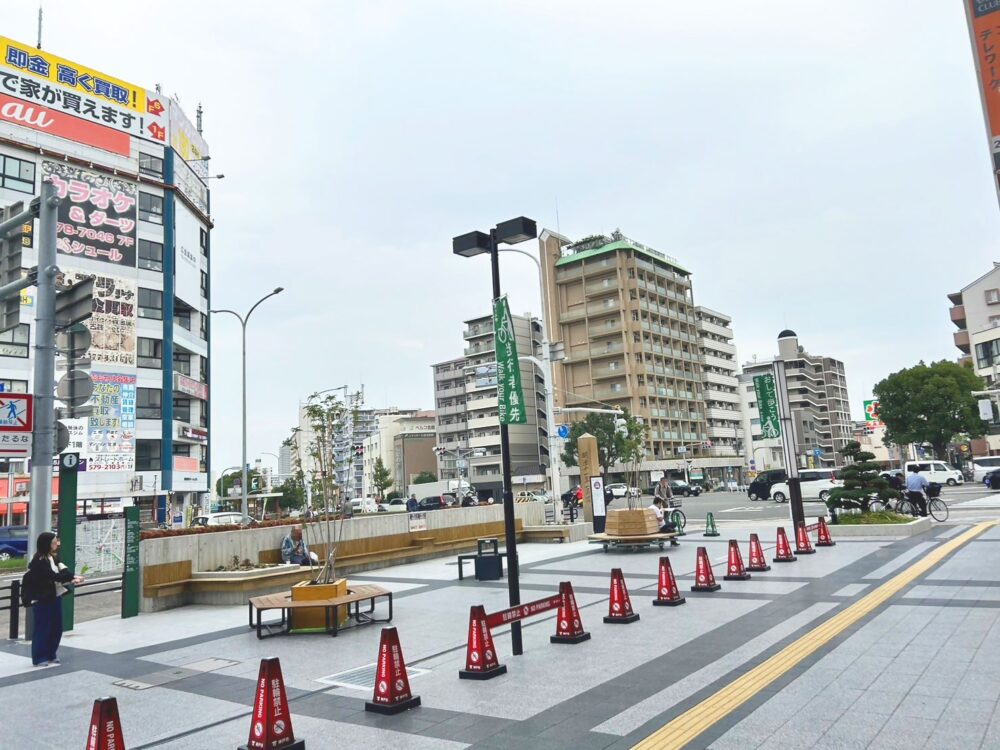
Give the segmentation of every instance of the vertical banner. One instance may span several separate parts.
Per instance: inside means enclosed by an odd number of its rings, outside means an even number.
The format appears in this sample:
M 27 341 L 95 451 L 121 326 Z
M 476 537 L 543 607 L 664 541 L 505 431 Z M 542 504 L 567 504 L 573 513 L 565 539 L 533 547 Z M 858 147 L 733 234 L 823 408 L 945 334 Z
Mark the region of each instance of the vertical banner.
M 94 394 L 91 402 L 94 408 L 92 415 L 88 419 L 88 471 L 102 471 L 133 472 L 135 462 L 135 425 L 136 375 L 95 372 L 91 376 L 94 386 Z
M 113 176 L 96 173 L 64 162 L 42 161 L 43 176 L 53 183 L 60 201 L 57 217 L 57 251 L 62 254 L 93 259 L 129 268 L 136 268 L 136 236 L 138 189 L 135 184 Z
M 77 475 L 79 468 L 79 455 L 75 453 L 63 453 L 59 457 L 58 520 L 58 535 L 61 541 L 60 552 L 61 562 L 73 571 L 76 567 L 77 527 L 76 517 L 77 507 Z M 74 630 L 74 598 L 73 591 L 71 588 L 61 599 L 64 632 Z
M 975 64 L 979 77 L 980 92 L 994 175 L 995 188 L 1000 196 L 1000 58 L 1000 5 L 994 0 L 966 0 L 966 11 Z
M 863 403 L 865 417 L 866 427 L 873 428 L 881 426 L 882 423 L 878 415 L 879 402 L 876 400 L 865 400 Z
M 137 616 L 139 612 L 140 580 L 140 533 L 139 506 L 134 505 L 124 508 L 125 522 L 125 532 L 124 567 L 121 609 L 121 617 L 125 618 Z
M 76 271 L 66 271 L 61 273 L 57 283 L 70 285 L 89 278 L 94 278 L 93 312 L 91 318 L 84 323 L 92 334 L 92 342 L 87 354 L 94 365 L 110 365 L 132 368 L 136 366 L 137 336 L 136 332 L 137 310 L 137 283 L 133 280 L 112 276 Z
M 756 401 L 760 419 L 762 437 L 768 439 L 780 437 L 781 433 L 778 411 L 778 402 L 774 378 L 772 374 L 755 375 L 753 381 Z
M 509 309 L 507 297 L 503 296 L 494 301 L 493 319 L 496 362 L 498 412 L 500 424 L 524 424 L 527 420 L 521 382 L 521 377 L 512 319 Z

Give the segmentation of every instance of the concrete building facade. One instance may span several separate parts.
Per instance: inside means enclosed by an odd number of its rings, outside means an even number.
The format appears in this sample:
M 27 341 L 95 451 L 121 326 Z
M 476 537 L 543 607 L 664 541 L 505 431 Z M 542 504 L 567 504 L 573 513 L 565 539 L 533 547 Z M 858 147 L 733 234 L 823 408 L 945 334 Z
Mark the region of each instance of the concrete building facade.
M 433 449 L 436 439 L 435 428 L 436 424 L 434 411 L 402 410 L 397 413 L 378 415 L 375 428 L 363 441 L 363 480 L 361 497 L 375 497 L 379 493 L 374 484 L 374 473 L 378 460 L 391 472 L 393 484 L 385 490 L 386 494 L 393 491 L 405 492 L 409 480 L 402 481 L 411 471 L 415 474 L 424 471 L 436 472 L 437 468 Z
M 738 480 L 744 464 L 744 430 L 741 399 L 737 382 L 738 362 L 730 316 L 703 306 L 695 306 L 695 313 L 699 347 L 701 356 L 703 391 L 708 440 L 712 443 L 707 451 L 709 455 L 728 460 L 727 465 L 711 470 L 719 480 Z
M 43 181 L 52 182 L 59 197 L 57 249 L 61 281 L 67 284 L 91 277 L 95 280 L 93 316 L 86 322 L 92 336 L 89 373 L 95 385 L 93 416 L 63 421 L 70 433 L 70 450 L 81 454 L 78 495 L 91 509 L 120 510 L 123 504 L 139 504 L 143 521 L 161 520 L 208 505 L 209 447 L 210 236 L 213 225 L 209 212 L 208 147 L 199 129 L 169 97 L 87 68 L 29 45 L 5 39 L 0 61 L 5 103 L 0 113 L 0 205 L 27 204 L 40 193 Z M 0 334 L 0 384 L 9 392 L 31 392 L 35 359 L 35 288 L 22 292 L 20 324 Z M 36 221 L 23 236 L 22 268 L 37 265 Z M 0 504 L 0 524 L 23 521 L 26 502 Z M 26 459 L 16 458 L 4 467 L 17 479 L 25 475 Z
M 850 414 L 844 363 L 834 358 L 810 354 L 799 344 L 797 335 L 792 330 L 784 330 L 778 336 L 778 353 L 776 357 L 744 364 L 740 384 L 741 395 L 745 400 L 744 421 L 748 443 L 746 457 L 758 469 L 783 467 L 783 459 L 779 439 L 766 440 L 761 436 L 760 419 L 753 388 L 753 376 L 771 372 L 775 359 L 783 364 L 796 436 L 796 456 L 801 468 L 843 466 L 844 460 L 839 451 L 852 439 L 853 427 Z

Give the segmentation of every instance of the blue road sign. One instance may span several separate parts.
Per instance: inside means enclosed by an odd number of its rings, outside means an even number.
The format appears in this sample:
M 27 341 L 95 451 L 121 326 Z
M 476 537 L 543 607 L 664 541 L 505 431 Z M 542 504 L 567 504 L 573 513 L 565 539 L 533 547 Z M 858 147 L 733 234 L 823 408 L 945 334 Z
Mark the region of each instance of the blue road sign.
M 557 433 L 560 438 L 564 439 L 568 438 L 570 433 L 570 429 L 568 425 L 564 424 L 558 427 Z
M 816 447 L 813 451 L 814 459 L 815 457 L 817 459 L 821 457 L 822 453 L 821 449 Z

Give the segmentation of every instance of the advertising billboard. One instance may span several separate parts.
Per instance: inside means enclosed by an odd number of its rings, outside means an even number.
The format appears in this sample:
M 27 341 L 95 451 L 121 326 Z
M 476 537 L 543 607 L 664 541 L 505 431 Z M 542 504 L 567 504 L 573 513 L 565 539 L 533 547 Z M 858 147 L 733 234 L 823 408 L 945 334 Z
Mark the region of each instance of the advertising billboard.
M 1000 115 L 1000 39 L 1000 4 L 993 0 L 966 0 L 966 11 L 975 64 L 979 79 L 979 85 L 993 168 L 996 188 L 1000 191 Z
M 114 176 L 94 172 L 63 162 L 42 161 L 43 177 L 51 180 L 61 201 L 58 209 L 57 250 L 61 254 L 98 260 L 120 266 L 134 268 L 136 264 L 136 234 L 138 190 L 135 184 Z
M 136 375 L 94 371 L 91 375 L 94 385 L 94 394 L 90 402 L 93 406 L 93 414 L 88 418 L 87 435 L 88 471 L 111 472 L 133 472 L 135 464 L 135 439 Z
M 78 271 L 64 271 L 56 282 L 68 285 L 90 278 L 94 278 L 93 314 L 85 323 L 92 335 L 92 343 L 88 352 L 93 364 L 118 366 L 132 368 L 136 366 L 137 281 L 119 277 Z
M 19 100 L 0 92 L 0 121 L 10 123 L 124 156 L 130 156 L 130 139 L 127 133 L 83 120 L 43 106 Z

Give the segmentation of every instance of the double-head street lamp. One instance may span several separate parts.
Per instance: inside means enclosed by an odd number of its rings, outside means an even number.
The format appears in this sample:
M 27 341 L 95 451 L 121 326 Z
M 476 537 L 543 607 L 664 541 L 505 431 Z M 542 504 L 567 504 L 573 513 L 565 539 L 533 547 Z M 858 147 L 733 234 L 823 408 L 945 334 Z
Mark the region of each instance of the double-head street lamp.
M 256 308 L 266 300 L 282 292 L 283 287 L 277 287 L 270 293 L 258 300 L 244 316 L 231 309 L 222 309 L 210 310 L 210 313 L 227 313 L 232 315 L 240 321 L 242 329 L 242 448 L 241 511 L 244 516 L 248 516 L 247 439 L 247 404 L 246 397 L 247 393 L 246 362 L 246 327 L 250 317 Z
M 525 217 L 519 217 L 499 224 L 487 233 L 475 231 L 453 238 L 453 253 L 467 258 L 489 252 L 491 261 L 492 283 L 492 293 L 494 300 L 501 298 L 499 267 L 499 244 L 517 244 L 537 237 L 536 222 Z M 511 474 L 511 463 L 508 425 L 501 422 L 500 429 L 503 494 L 503 508 L 505 528 L 505 543 L 508 559 L 508 582 L 509 602 L 512 607 L 520 604 L 518 560 L 516 551 L 515 520 Z M 520 621 L 514 621 L 511 625 L 511 641 L 513 655 L 519 655 L 523 653 Z M 520 365 L 515 361 L 514 366 Z

